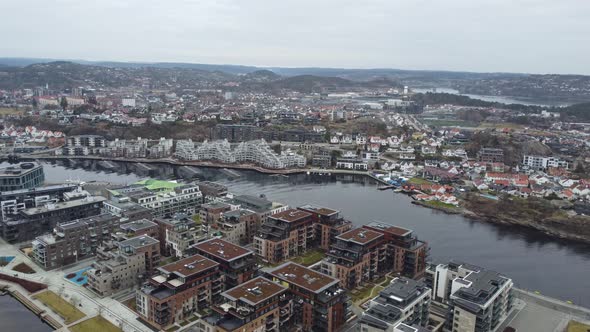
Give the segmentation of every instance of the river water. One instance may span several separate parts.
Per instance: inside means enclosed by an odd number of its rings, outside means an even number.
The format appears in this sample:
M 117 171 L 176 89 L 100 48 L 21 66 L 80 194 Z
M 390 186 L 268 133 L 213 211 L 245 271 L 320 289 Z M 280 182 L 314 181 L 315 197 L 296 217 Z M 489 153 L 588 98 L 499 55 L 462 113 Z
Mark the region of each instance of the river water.
M 416 88 L 412 91 L 419 93 L 435 92 L 440 93 L 457 94 L 469 97 L 473 99 L 477 99 L 490 102 L 496 102 L 506 104 L 520 104 L 534 106 L 543 106 L 550 107 L 554 106 L 559 107 L 565 107 L 574 104 L 575 102 L 551 99 L 532 98 L 522 97 L 499 96 L 487 95 L 466 94 L 462 94 L 457 90 L 449 88 Z
M 28 332 L 49 332 L 54 330 L 14 298 L 8 295 L 5 295 L 0 297 L 0 331 L 7 332 L 19 331 Z
M 266 195 L 269 199 L 295 206 L 312 203 L 340 210 L 344 216 L 359 226 L 374 220 L 395 224 L 414 230 L 418 237 L 430 244 L 432 258 L 438 261 L 453 259 L 460 260 L 495 270 L 512 278 L 518 287 L 536 291 L 560 299 L 590 307 L 590 245 L 554 239 L 539 232 L 523 228 L 490 224 L 467 219 L 461 216 L 447 214 L 411 204 L 411 198 L 403 194 L 377 190 L 377 185 L 372 179 L 361 176 L 330 176 L 310 175 L 270 176 L 247 171 L 236 171 L 242 176 L 236 177 L 221 170 L 194 168 L 190 173 L 202 179 L 217 181 L 229 187 L 230 191 L 241 194 Z M 94 162 L 87 161 L 72 167 L 67 161 L 45 165 L 47 182 L 60 182 L 69 179 L 88 181 L 104 181 L 122 184 L 130 183 L 146 177 L 171 178 L 188 176 L 186 169 L 178 168 L 167 165 L 153 166 L 155 170 L 138 172 L 133 164 L 117 163 L 117 171 L 105 170 Z

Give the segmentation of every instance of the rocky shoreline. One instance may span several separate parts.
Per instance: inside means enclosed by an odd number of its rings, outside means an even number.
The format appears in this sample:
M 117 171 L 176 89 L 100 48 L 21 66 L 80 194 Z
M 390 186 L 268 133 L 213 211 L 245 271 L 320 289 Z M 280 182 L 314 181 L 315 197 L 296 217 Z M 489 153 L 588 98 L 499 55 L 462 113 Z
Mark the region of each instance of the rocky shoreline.
M 519 215 L 518 217 L 509 217 L 501 213 L 494 209 L 496 213 L 477 208 L 480 202 L 472 203 L 469 210 L 464 206 L 466 202 L 462 202 L 462 206 L 449 208 L 441 206 L 436 206 L 430 205 L 424 202 L 414 201 L 413 204 L 429 208 L 449 214 L 459 214 L 471 220 L 496 224 L 522 227 L 534 230 L 555 238 L 572 241 L 581 242 L 586 244 L 590 244 L 590 217 L 584 216 L 573 216 L 568 219 L 551 217 L 534 218 L 534 216 Z M 489 201 L 488 204 L 494 204 Z

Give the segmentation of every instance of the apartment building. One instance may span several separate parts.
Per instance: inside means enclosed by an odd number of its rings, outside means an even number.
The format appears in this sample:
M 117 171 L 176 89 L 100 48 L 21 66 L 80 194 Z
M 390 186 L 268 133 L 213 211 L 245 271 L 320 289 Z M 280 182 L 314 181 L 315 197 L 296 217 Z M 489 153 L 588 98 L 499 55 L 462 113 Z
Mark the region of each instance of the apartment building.
M 496 272 L 473 265 L 460 262 L 452 261 L 446 264 L 429 264 L 425 281 L 433 290 L 433 300 L 448 306 L 447 320 L 444 330 L 450 332 L 488 332 L 495 331 L 500 324 L 506 319 L 512 310 L 513 304 L 513 297 L 512 292 L 513 284 L 512 280 Z
M 204 226 L 211 226 L 217 223 L 217 221 L 222 217 L 222 213 L 232 210 L 232 205 L 222 202 L 212 202 L 210 203 L 206 203 L 202 205 L 199 211 L 200 219 Z
M 106 147 L 107 143 L 106 139 L 102 136 L 94 135 L 77 135 L 71 136 L 66 137 L 66 146 L 76 146 L 93 148 L 98 147 Z
M 214 234 L 219 234 L 227 241 L 239 245 L 245 245 L 251 243 L 254 236 L 254 231 L 258 230 L 259 220 L 259 216 L 253 211 L 242 209 L 236 209 L 238 210 L 233 210 L 222 213 L 221 217 L 213 227 Z
M 258 127 L 250 125 L 227 125 L 222 124 L 214 126 L 211 131 L 211 139 L 225 139 L 231 142 L 240 142 L 249 141 L 257 139 L 261 137 L 261 129 Z
M 160 217 L 169 216 L 178 213 L 194 214 L 202 203 L 202 195 L 197 185 L 182 184 L 171 182 L 155 180 L 146 180 L 140 182 L 125 192 L 125 194 L 130 200 L 151 210 L 155 217 Z
M 289 209 L 289 206 L 278 202 L 272 202 L 262 195 L 257 197 L 252 195 L 236 195 L 226 202 L 229 204 L 235 205 L 239 208 L 250 210 L 258 214 L 260 223 L 255 226 L 258 227 L 272 215 Z M 246 232 L 248 232 L 249 241 L 252 241 L 257 229 L 252 228 Z
M 211 239 L 194 245 L 191 249 L 195 253 L 201 255 L 214 261 L 220 264 L 219 268 L 222 275 L 222 280 L 224 285 L 224 289 L 228 289 L 241 284 L 251 279 L 254 275 L 257 269 L 256 262 L 256 258 L 254 252 L 245 248 L 221 239 Z
M 164 329 L 174 323 L 182 321 L 190 317 L 196 312 L 211 306 L 214 299 L 220 295 L 222 288 L 221 275 L 219 269 L 219 263 L 199 255 L 194 255 L 158 268 L 159 273 L 148 280 L 136 294 L 136 309 L 140 317 L 158 329 Z
M 341 287 L 353 289 L 369 281 L 377 279 L 389 272 L 385 261 L 387 256 L 387 245 L 384 235 L 378 232 L 362 228 L 357 228 L 344 233 L 336 237 L 336 242 L 332 244 L 326 258 L 320 263 L 320 271 L 326 274 L 338 279 Z
M 11 243 L 30 241 L 41 235 L 51 232 L 58 222 L 65 222 L 97 215 L 101 213 L 102 204 L 105 198 L 98 196 L 85 196 L 70 200 L 53 203 L 47 203 L 44 205 L 21 210 L 16 216 L 0 221 L 0 235 L 7 241 Z
M 212 331 L 223 332 L 238 331 L 261 332 L 274 332 L 285 331 L 280 329 L 287 324 L 292 310 L 292 302 L 287 288 L 263 277 L 258 277 L 228 290 L 222 294 L 221 304 L 213 307 L 215 311 L 212 315 L 203 318 L 196 324 L 197 332 L 208 332 Z
M 192 219 L 185 215 L 177 215 L 173 218 L 164 219 L 165 229 L 165 239 L 166 251 L 179 258 L 185 256 L 190 247 L 203 239 L 207 238 L 206 234 L 202 231 L 201 226 L 196 224 Z
M 352 229 L 352 224 L 350 221 L 346 220 L 340 216 L 340 211 L 314 205 L 307 204 L 299 207 L 297 209 L 311 213 L 314 215 L 316 226 L 316 240 L 321 248 L 326 251 L 330 249 L 331 244 L 336 243 L 336 237 Z
M 37 264 L 47 270 L 59 268 L 65 265 L 71 264 L 77 261 L 95 255 L 98 247 L 104 242 L 110 239 L 111 234 L 118 224 L 119 218 L 109 214 L 101 214 L 92 217 L 75 220 L 70 222 L 60 223 L 54 228 L 53 233 L 39 236 L 32 241 L 33 259 Z
M 44 184 L 45 177 L 42 165 L 35 163 L 26 162 L 15 166 L 10 166 L 0 169 L 0 192 L 34 188 L 39 187 Z
M 119 228 L 128 238 L 135 237 L 143 235 L 158 239 L 159 233 L 159 228 L 157 224 L 149 220 L 144 218 L 126 223 L 120 225 Z
M 558 167 L 568 169 L 570 164 L 566 161 L 556 157 L 535 156 L 531 155 L 524 155 L 522 164 L 529 167 L 534 170 L 545 170 L 551 167 Z
M 42 206 L 48 203 L 56 203 L 64 200 L 64 193 L 75 191 L 79 189 L 78 184 L 68 184 L 53 185 L 29 189 L 22 189 L 11 191 L 4 191 L 0 192 L 0 220 L 11 218 L 13 218 L 18 215 L 21 210 L 35 207 Z
M 426 268 L 426 261 L 430 249 L 427 243 L 418 239 L 412 230 L 381 222 L 372 222 L 362 227 L 363 228 L 378 232 L 384 235 L 385 240 L 387 243 L 387 250 L 386 269 L 403 275 L 410 278 L 416 279 L 420 278 L 424 275 Z
M 484 147 L 479 150 L 477 154 L 477 158 L 479 162 L 494 163 L 503 163 L 504 161 L 504 152 L 502 149 L 496 148 L 490 148 Z
M 339 330 L 349 317 L 350 313 L 349 308 L 350 304 L 350 300 L 345 290 L 339 287 L 339 281 L 329 276 L 297 264 L 288 262 L 268 272 L 269 279 L 278 282 L 289 289 L 291 295 L 294 303 L 292 316 L 290 320 L 292 324 L 301 324 L 306 331 L 323 332 L 323 331 L 330 332 Z M 282 328 L 281 331 L 288 329 Z
M 397 329 L 403 330 L 403 325 L 416 329 L 424 328 L 428 325 L 429 319 L 429 311 L 431 300 L 431 289 L 427 287 L 425 283 L 404 277 L 400 277 L 392 280 L 390 284 L 380 292 L 378 296 L 371 300 L 369 304 L 369 308 L 363 314 L 359 321 L 360 331 L 369 332 L 393 332 Z
M 206 181 L 202 181 L 197 183 L 197 186 L 198 184 L 200 190 L 205 198 L 206 199 L 217 197 L 222 197 L 228 194 L 228 188 L 225 186 L 215 182 Z
M 263 260 L 272 264 L 300 255 L 312 247 L 315 237 L 315 229 L 314 218 L 312 214 L 305 211 L 294 209 L 290 209 L 270 216 L 262 225 L 254 239 L 254 246 L 256 254 Z
M 103 206 L 102 208 L 103 212 L 112 214 L 120 217 L 124 220 L 132 221 L 136 220 L 145 219 L 149 220 L 154 216 L 151 210 L 136 203 L 130 201 L 129 197 L 118 197 L 110 195 L 109 196 L 108 191 L 106 197 L 109 197 L 109 200 L 103 202 Z
M 146 268 L 146 253 L 141 250 L 135 250 L 135 246 L 122 246 L 119 244 L 107 244 L 99 249 L 97 260 L 92 264 L 92 268 L 87 271 L 88 284 L 88 288 L 101 297 L 110 296 L 116 293 L 139 285 L 149 274 Z M 152 248 L 157 245 L 152 238 L 145 237 L 145 243 L 144 247 Z

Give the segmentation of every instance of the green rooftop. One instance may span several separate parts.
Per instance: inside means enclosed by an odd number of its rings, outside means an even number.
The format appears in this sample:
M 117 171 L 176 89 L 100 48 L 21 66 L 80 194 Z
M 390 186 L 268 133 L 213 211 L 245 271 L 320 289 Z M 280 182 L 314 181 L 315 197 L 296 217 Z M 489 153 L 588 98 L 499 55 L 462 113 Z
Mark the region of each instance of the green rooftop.
M 175 182 L 159 180 L 151 179 L 147 179 L 134 183 L 136 184 L 145 186 L 145 188 L 151 191 L 169 191 L 177 187 L 183 185 Z

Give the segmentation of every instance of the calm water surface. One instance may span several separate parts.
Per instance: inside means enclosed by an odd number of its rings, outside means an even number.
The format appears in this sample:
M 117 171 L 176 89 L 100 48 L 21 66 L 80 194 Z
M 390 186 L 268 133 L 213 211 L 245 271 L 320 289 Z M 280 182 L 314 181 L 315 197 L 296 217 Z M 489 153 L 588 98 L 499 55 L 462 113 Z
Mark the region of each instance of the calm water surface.
M 53 331 L 53 329 L 30 311 L 23 305 L 15 299 L 8 295 L 0 296 L 0 331 L 5 332 L 23 331 L 24 332 L 48 332 Z
M 522 228 L 495 225 L 471 220 L 459 216 L 446 214 L 411 204 L 411 197 L 389 191 L 378 191 L 376 183 L 365 177 L 342 176 L 292 175 L 288 177 L 263 175 L 252 172 L 239 171 L 240 177 L 232 177 L 224 171 L 199 168 L 191 171 L 162 165 L 151 172 L 137 172 L 132 164 L 118 164 L 117 172 L 107 171 L 94 163 L 78 164 L 73 168 L 66 162 L 62 164 L 45 164 L 47 182 L 57 182 L 73 179 L 104 181 L 123 184 L 130 183 L 146 177 L 170 178 L 193 176 L 203 179 L 218 181 L 228 186 L 231 191 L 240 194 L 265 195 L 271 200 L 283 202 L 292 206 L 313 203 L 340 210 L 344 216 L 359 225 L 375 220 L 396 224 L 411 229 L 431 246 L 431 257 L 436 260 L 456 259 L 486 267 L 510 276 L 518 287 L 538 291 L 544 294 L 590 307 L 590 245 L 557 240 L 538 232 Z

